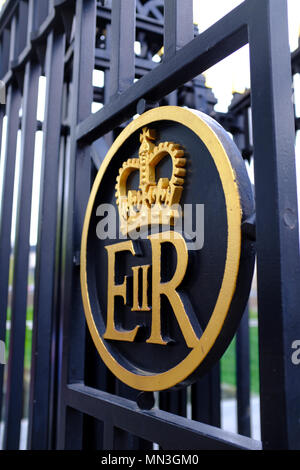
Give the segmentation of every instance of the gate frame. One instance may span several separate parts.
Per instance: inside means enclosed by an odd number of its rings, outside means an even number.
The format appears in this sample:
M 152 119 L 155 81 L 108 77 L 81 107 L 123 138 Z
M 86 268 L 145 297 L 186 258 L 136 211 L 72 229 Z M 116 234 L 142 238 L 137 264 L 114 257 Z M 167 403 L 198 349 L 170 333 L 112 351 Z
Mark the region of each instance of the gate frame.
M 250 57 L 255 174 L 257 213 L 257 245 L 258 293 L 262 439 L 264 449 L 300 448 L 300 404 L 295 391 L 300 389 L 300 376 L 287 352 L 297 334 L 300 338 L 300 320 L 297 310 L 299 302 L 299 258 L 298 219 L 294 144 L 294 122 L 292 100 L 292 79 L 288 38 L 287 5 L 281 0 L 247 0 L 178 51 L 177 41 L 190 24 L 165 17 L 165 44 L 176 44 L 164 62 L 135 83 L 132 65 L 133 45 L 131 34 L 118 29 L 120 24 L 131 24 L 135 11 L 134 1 L 130 0 L 128 8 L 118 8 L 117 0 L 112 1 L 112 69 L 116 75 L 110 78 L 119 90 L 104 107 L 93 115 L 86 116 L 86 102 L 77 104 L 77 122 L 73 122 L 71 129 L 72 148 L 70 160 L 72 161 L 71 176 L 76 165 L 78 178 L 86 185 L 89 180 L 88 145 L 134 115 L 140 100 L 155 102 L 215 64 L 249 42 Z M 66 273 L 63 308 L 64 318 L 62 329 L 63 346 L 62 355 L 63 359 L 61 379 L 58 438 L 58 448 L 71 448 L 80 444 L 82 436 L 77 433 L 83 417 L 80 411 L 99 419 L 98 406 L 106 400 L 105 392 L 88 390 L 83 384 L 83 368 L 82 357 L 78 357 L 78 348 L 84 344 L 83 335 L 80 339 L 77 331 L 83 327 L 83 313 L 78 297 L 79 290 L 78 267 L 72 266 L 74 254 L 78 251 L 82 225 L 88 193 L 82 194 L 82 185 L 70 186 L 66 209 L 69 224 L 65 228 L 64 245 Z M 95 0 L 85 1 L 85 9 L 78 0 L 76 11 L 76 20 L 79 27 L 75 57 L 76 97 L 89 96 L 92 70 L 93 30 L 95 19 Z M 118 448 L 116 428 L 120 427 L 121 405 L 120 413 L 116 411 L 113 422 L 105 420 L 105 441 L 113 448 Z M 180 2 L 176 0 L 171 3 L 176 10 L 175 17 L 180 11 Z M 156 442 L 164 439 L 157 425 Z M 146 414 L 154 417 L 163 412 L 153 411 Z M 256 445 L 256 441 L 248 440 L 249 449 Z M 123 429 L 130 431 L 130 424 L 122 423 Z M 266 193 L 264 184 L 272 177 Z M 172 0 L 165 0 L 167 12 Z M 216 445 L 215 437 L 211 434 L 209 439 Z M 198 448 L 204 448 L 200 438 Z M 229 438 L 225 431 L 220 431 L 225 437 Z M 172 27 L 168 28 L 168 21 L 172 22 Z M 68 204 L 74 199 L 74 207 Z M 275 408 L 282 413 L 274 413 Z
M 32 449 L 61 448 L 68 449 L 95 448 L 120 449 L 132 448 L 151 449 L 154 441 L 163 448 L 227 449 L 295 449 L 300 448 L 300 373 L 291 360 L 293 340 L 300 338 L 300 317 L 297 311 L 300 293 L 299 244 L 292 94 L 292 78 L 288 37 L 287 4 L 285 0 L 247 0 L 195 38 L 191 0 L 165 0 L 164 37 L 165 52 L 163 62 L 158 65 L 135 58 L 134 50 L 135 30 L 144 27 L 153 34 L 162 35 L 163 23 L 135 13 L 135 0 L 112 0 L 112 11 L 95 0 L 9 0 L 0 15 L 1 76 L 7 88 L 6 106 L 0 107 L 0 138 L 5 113 L 7 122 L 7 146 L 1 162 L 4 172 L 0 219 L 0 337 L 4 339 L 6 328 L 13 203 L 17 136 L 21 127 L 21 165 L 13 280 L 10 342 L 5 409 L 5 448 L 18 449 L 22 411 L 24 347 L 26 326 L 28 270 L 30 248 L 29 231 L 30 225 L 35 132 L 43 129 L 43 142 L 38 244 L 35 280 L 28 445 Z M 262 443 L 204 424 L 205 420 L 219 426 L 219 365 L 191 388 L 193 421 L 162 410 L 185 414 L 187 391 L 160 393 L 160 410 L 141 411 L 134 402 L 136 393 L 110 376 L 96 354 L 86 328 L 81 298 L 79 269 L 81 232 L 91 185 L 100 157 L 95 158 L 93 142 L 103 135 L 111 144 L 114 130 L 162 99 L 177 105 L 176 89 L 191 80 L 194 85 L 198 75 L 249 42 L 250 48 L 251 90 L 257 212 L 256 216 Z M 249 435 L 248 354 L 237 358 L 239 432 Z M 36 120 L 37 84 L 41 72 L 47 76 L 46 108 L 44 124 Z M 95 55 L 96 19 L 105 16 L 109 49 Z M 95 62 L 103 65 L 111 87 L 93 89 L 92 77 Z M 238 334 L 237 355 L 247 347 L 247 317 L 245 314 Z M 100 111 L 91 115 L 91 104 L 98 92 L 106 103 Z M 0 411 L 2 402 L 3 368 L 0 368 Z M 64 120 L 65 106 L 70 103 L 69 121 Z M 214 100 L 211 95 L 206 102 L 210 113 Z M 72 42 L 75 4 L 76 33 Z M 73 59 L 73 81 L 68 80 Z M 205 85 L 199 78 L 198 91 Z M 224 120 L 229 125 L 231 117 L 227 115 Z M 134 84 L 135 73 L 141 78 Z M 138 1 L 139 13 L 144 9 Z M 195 107 L 199 106 L 199 92 Z

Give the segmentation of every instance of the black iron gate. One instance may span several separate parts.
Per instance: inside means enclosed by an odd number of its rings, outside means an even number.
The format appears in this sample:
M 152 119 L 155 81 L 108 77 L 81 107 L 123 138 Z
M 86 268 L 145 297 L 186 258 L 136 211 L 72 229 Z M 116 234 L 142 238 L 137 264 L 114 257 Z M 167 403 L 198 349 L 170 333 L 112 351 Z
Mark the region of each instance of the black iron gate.
M 299 296 L 299 249 L 291 69 L 285 0 L 247 0 L 199 36 L 193 22 L 193 0 L 140 1 L 130 0 L 97 1 L 88 0 L 8 0 L 0 18 L 1 68 L 0 77 L 6 85 L 6 105 L 0 107 L 0 136 L 6 119 L 6 148 L 1 157 L 3 174 L 0 237 L 0 337 L 4 340 L 8 318 L 10 322 L 9 351 L 5 388 L 3 449 L 19 448 L 24 386 L 24 347 L 26 360 L 26 339 L 28 268 L 31 253 L 30 237 L 36 133 L 43 130 L 40 180 L 40 195 L 34 290 L 32 343 L 28 427 L 28 449 L 152 449 L 154 444 L 164 449 L 227 449 L 300 448 L 300 373 L 291 360 L 291 344 L 300 337 Z M 238 396 L 238 435 L 230 434 L 220 428 L 220 374 L 218 365 L 209 374 L 187 390 L 176 392 L 161 392 L 158 399 L 159 409 L 141 411 L 136 404 L 137 392 L 118 382 L 105 367 L 96 353 L 86 328 L 80 292 L 80 244 L 83 220 L 92 182 L 106 151 L 124 124 L 134 116 L 158 104 L 187 105 L 213 115 L 214 98 L 200 74 L 247 43 L 250 47 L 252 123 L 254 140 L 260 368 L 260 388 L 262 444 L 250 438 L 248 317 L 246 312 L 238 333 L 237 350 Z M 246 159 L 252 155 L 247 109 L 250 105 L 249 94 L 239 106 L 233 104 L 230 115 L 214 115 L 234 136 Z M 40 75 L 46 77 L 45 112 L 43 123 L 37 119 Z M 17 210 L 12 263 L 11 256 L 12 211 L 15 198 Z M 102 70 L 105 83 L 92 85 L 93 69 Z M 151 58 L 163 47 L 163 60 L 157 65 Z M 0 410 L 5 368 L 0 368 Z M 18 133 L 21 133 L 19 161 L 16 161 Z M 97 112 L 91 113 L 92 102 L 103 105 Z M 137 55 L 134 50 L 135 41 L 139 42 L 142 51 Z M 187 400 L 191 405 L 191 419 L 187 418 Z M 12 303 L 7 310 L 9 294 Z M 10 275 L 13 289 L 9 292 Z M 13 196 L 16 185 L 18 197 Z

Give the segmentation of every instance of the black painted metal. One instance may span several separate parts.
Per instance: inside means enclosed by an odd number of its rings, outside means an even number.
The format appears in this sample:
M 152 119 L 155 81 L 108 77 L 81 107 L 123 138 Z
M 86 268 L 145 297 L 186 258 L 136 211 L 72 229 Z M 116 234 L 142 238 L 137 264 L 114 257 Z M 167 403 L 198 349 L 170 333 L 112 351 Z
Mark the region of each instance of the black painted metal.
M 297 315 L 299 274 L 298 232 L 294 153 L 294 130 L 291 97 L 291 75 L 287 28 L 286 2 L 282 0 L 247 0 L 199 36 L 193 24 L 192 0 L 135 0 L 99 2 L 92 0 L 8 0 L 0 18 L 0 77 L 7 85 L 6 107 L 0 105 L 0 138 L 4 113 L 7 117 L 6 148 L 4 170 L 0 231 L 0 337 L 4 339 L 7 308 L 13 195 L 18 128 L 22 132 L 21 165 L 13 280 L 11 336 L 6 397 L 4 447 L 18 448 L 23 392 L 23 370 L 34 141 L 35 131 L 42 128 L 44 137 L 34 307 L 28 447 L 35 449 L 58 448 L 151 449 L 153 441 L 165 449 L 178 448 L 261 448 L 259 443 L 241 436 L 234 436 L 220 430 L 220 371 L 218 365 L 187 391 L 160 393 L 157 403 L 162 410 L 140 411 L 134 403 L 138 394 L 115 380 L 96 353 L 86 330 L 80 294 L 79 273 L 79 255 L 82 224 L 91 183 L 108 147 L 124 125 L 136 113 L 158 104 L 171 104 L 196 108 L 214 116 L 233 136 L 245 159 L 250 159 L 254 154 L 256 183 L 262 444 L 264 448 L 300 448 L 299 404 L 300 376 L 290 359 L 290 344 L 300 337 L 299 319 Z M 228 114 L 213 112 L 215 99 L 199 74 L 249 42 L 251 61 L 251 90 L 243 95 L 235 94 Z M 249 326 L 246 312 L 236 336 L 238 433 L 250 436 Z M 36 120 L 37 82 L 42 72 L 47 78 L 46 113 L 43 125 Z M 91 87 L 93 68 L 104 71 L 104 86 Z M 299 50 L 292 55 L 293 74 L 299 71 Z M 151 58 L 164 46 L 163 61 L 157 65 Z M 93 115 L 90 107 L 93 99 L 105 105 Z M 3 371 L 0 367 L 0 411 L 2 407 Z M 134 39 L 141 43 L 141 55 L 134 55 Z M 252 106 L 254 143 L 251 137 L 251 108 Z M 181 417 L 190 412 L 193 422 Z M 23 114 L 20 120 L 21 92 Z
M 8 292 L 9 269 L 11 246 L 10 238 L 11 236 L 11 222 L 13 198 L 14 175 L 15 169 L 15 159 L 18 129 L 18 122 L 19 110 L 21 102 L 21 95 L 15 83 L 7 86 L 6 105 L 7 128 L 6 137 L 6 141 L 12 141 L 11 145 L 5 147 L 5 154 L 0 158 L 4 159 L 3 174 L 3 183 L 1 207 L 0 242 L 0 260 L 1 264 L 0 279 L 0 331 L 1 339 L 5 340 L 6 327 Z M 16 20 L 12 19 L 10 31 L 4 29 L 2 39 L 2 46 L 3 60 L 1 70 L 3 74 L 7 71 L 9 61 L 15 59 L 16 25 Z M 0 370 L 0 416 L 2 415 L 3 387 L 3 376 L 4 372 L 3 367 Z
M 239 434 L 250 437 L 251 435 L 250 391 L 250 356 L 249 333 L 249 309 L 247 307 L 242 318 L 236 337 L 236 364 L 237 386 L 237 408 L 238 430 Z
M 7 116 L 7 130 L 6 138 L 11 144 L 6 147 L 6 151 L 4 156 L 5 162 L 3 193 L 2 199 L 1 212 L 0 241 L 0 260 L 1 264 L 0 279 L 0 296 L 1 300 L 0 307 L 0 332 L 1 338 L 5 339 L 7 311 L 8 293 L 9 270 L 11 247 L 11 221 L 12 215 L 13 193 L 16 149 L 18 129 L 18 117 L 21 98 L 19 90 L 12 85 L 8 87 L 6 108 Z M 3 389 L 3 381 L 4 367 L 0 368 L 0 406 L 2 411 Z M 8 389 L 5 393 L 9 393 Z
M 77 130 L 77 140 L 90 142 L 100 137 L 135 114 L 137 102 L 142 98 L 154 102 L 158 101 L 178 87 L 229 55 L 247 43 L 247 17 L 249 13 L 249 3 L 246 1 L 232 12 L 178 51 L 176 56 L 158 66 L 135 83 L 120 96 L 109 103 L 98 112 L 90 116 L 79 124 Z
M 117 96 L 131 86 L 133 82 L 135 73 L 134 62 L 134 52 L 133 45 L 135 38 L 135 0 L 129 0 L 125 3 L 117 0 L 112 0 L 112 20 L 111 43 L 110 77 L 110 93 L 111 97 Z
M 292 97 L 291 65 L 289 52 L 286 2 L 277 1 L 273 2 L 253 2 L 253 8 L 260 6 L 260 17 L 250 23 L 251 76 L 252 84 L 252 104 L 257 213 L 258 306 L 259 320 L 261 409 L 262 419 L 262 439 L 266 448 L 299 448 L 300 438 L 299 405 L 296 392 L 300 390 L 300 374 L 292 363 L 289 352 L 293 340 L 300 335 L 300 320 L 298 312 L 299 298 L 299 248 L 294 140 L 295 136 Z M 264 76 L 255 72 L 266 63 Z M 276 416 L 276 425 L 274 413 L 276 409 L 281 411 Z M 267 192 L 265 188 L 266 177 L 269 182 Z
M 114 433 L 116 427 L 133 433 L 137 433 L 145 439 L 159 444 L 162 449 L 173 450 L 187 450 L 196 449 L 219 450 L 242 449 L 257 450 L 261 449 L 261 443 L 252 439 L 223 431 L 219 429 L 202 423 L 198 423 L 160 410 L 154 410 L 146 412 L 141 411 L 134 402 L 92 389 L 81 384 L 68 385 L 66 393 L 70 406 L 105 422 L 110 430 L 107 440 L 108 447 L 103 448 L 114 449 Z M 101 401 L 101 407 L 96 405 Z M 178 431 L 180 428 L 180 440 Z
M 0 144 L 2 141 L 3 123 L 3 121 L 5 113 L 5 105 L 3 104 L 0 109 Z M 1 159 L 1 154 L 0 157 Z
M 171 413 L 175 413 L 176 415 L 186 417 L 187 415 L 187 389 L 182 390 L 169 392 L 168 391 L 159 393 L 159 408 L 162 410 L 167 411 Z
M 57 215 L 59 162 L 60 156 L 60 146 L 62 111 L 62 100 L 64 69 L 65 34 L 52 32 L 48 37 L 45 70 L 47 82 L 45 119 L 43 133 L 43 148 L 39 224 L 39 235 L 36 268 L 35 293 L 33 331 L 30 412 L 28 440 L 28 447 L 34 449 L 42 449 L 47 447 L 48 443 L 48 421 L 50 417 L 48 408 L 51 378 L 52 374 L 51 356 L 52 329 L 54 320 L 53 316 L 55 309 L 53 302 L 54 292 L 54 277 L 56 253 Z
M 26 64 L 24 81 L 22 113 L 22 134 L 19 171 L 20 175 L 16 229 L 14 260 L 14 272 L 11 313 L 11 326 L 8 371 L 6 405 L 6 422 L 4 440 L 4 447 L 8 449 L 18 448 L 20 432 L 20 423 L 22 416 L 23 390 L 23 366 L 26 322 L 28 269 L 30 242 L 29 241 L 30 231 L 32 187 L 35 140 L 38 87 L 38 83 L 40 75 L 40 66 L 31 61 Z
M 177 0 L 165 0 L 164 5 L 165 10 L 164 43 L 164 59 L 166 62 L 169 58 L 174 57 L 178 50 L 194 38 L 193 13 L 193 4 L 192 0 L 188 0 L 184 2 Z
M 221 397 L 220 374 L 220 367 L 217 363 L 205 376 L 199 379 L 196 383 L 191 386 L 192 417 L 195 420 L 218 427 L 221 425 Z
M 61 276 L 63 287 L 61 295 L 61 312 L 65 313 L 60 316 L 60 355 L 61 365 L 59 373 L 58 431 L 57 440 L 57 448 L 82 448 L 82 414 L 70 409 L 65 399 L 65 389 L 67 384 L 84 380 L 84 353 L 85 323 L 80 291 L 79 271 L 76 255 L 80 249 L 81 233 L 86 206 L 90 190 L 91 164 L 88 148 L 78 147 L 75 137 L 76 125 L 90 114 L 93 91 L 92 86 L 92 73 L 94 66 L 94 49 L 96 18 L 96 0 L 78 0 L 76 4 L 76 28 L 74 55 L 73 61 L 72 102 L 70 113 L 70 149 L 67 155 L 65 173 L 65 192 L 62 234 L 62 271 Z

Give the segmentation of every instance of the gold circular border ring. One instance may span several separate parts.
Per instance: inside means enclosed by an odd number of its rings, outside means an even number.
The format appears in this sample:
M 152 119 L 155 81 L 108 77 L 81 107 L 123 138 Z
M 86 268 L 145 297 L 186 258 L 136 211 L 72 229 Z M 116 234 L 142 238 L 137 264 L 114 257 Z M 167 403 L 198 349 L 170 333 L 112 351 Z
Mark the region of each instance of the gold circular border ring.
M 144 391 L 157 391 L 171 388 L 187 379 L 199 366 L 213 347 L 222 330 L 223 325 L 226 319 L 235 290 L 239 268 L 241 249 L 241 221 L 242 213 L 239 192 L 234 171 L 224 147 L 203 113 L 196 111 L 174 106 L 165 106 L 147 111 L 134 120 L 122 131 L 109 150 L 99 170 L 94 182 L 87 207 L 84 223 L 81 243 L 80 274 L 82 296 L 86 320 L 94 343 L 103 361 L 115 376 L 130 387 Z M 228 231 L 226 262 L 221 286 L 213 312 L 205 330 L 199 340 L 198 344 L 179 364 L 165 372 L 157 374 L 139 375 L 132 372 L 123 367 L 108 351 L 96 327 L 91 309 L 87 284 L 86 261 L 87 238 L 93 205 L 104 174 L 110 162 L 121 145 L 137 130 L 154 122 L 163 120 L 174 121 L 191 129 L 205 144 L 213 159 L 220 177 L 225 197 Z

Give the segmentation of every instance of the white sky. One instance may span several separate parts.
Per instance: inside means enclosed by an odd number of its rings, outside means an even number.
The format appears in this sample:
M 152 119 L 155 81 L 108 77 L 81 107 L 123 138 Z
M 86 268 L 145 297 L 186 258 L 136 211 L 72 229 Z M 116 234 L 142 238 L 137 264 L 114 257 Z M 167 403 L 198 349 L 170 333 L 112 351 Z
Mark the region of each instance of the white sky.
M 207 86 L 211 86 L 218 101 L 215 109 L 221 111 L 226 111 L 232 99 L 232 91 L 237 91 L 242 92 L 250 86 L 249 49 L 247 45 L 210 69 L 205 72 Z M 202 32 L 221 18 L 231 10 L 243 2 L 241 0 L 194 0 L 194 21 L 198 23 L 199 31 Z M 39 196 L 39 186 L 42 146 L 42 132 L 38 132 L 36 138 L 36 155 L 34 173 L 33 192 L 32 205 L 31 244 L 36 243 L 37 231 L 37 220 Z M 289 16 L 289 33 L 291 50 L 298 48 L 298 37 L 300 22 L 300 0 L 288 0 Z M 42 121 L 43 119 L 45 103 L 45 78 L 40 79 L 40 86 L 37 118 Z M 300 76 L 296 76 L 295 85 L 295 95 L 297 115 L 300 115 L 300 93 L 296 93 L 300 88 Z M 14 234 L 15 227 L 16 201 L 17 191 L 15 191 L 13 215 L 13 223 L 12 234 Z M 101 76 L 95 72 L 93 81 L 100 85 Z M 300 155 L 300 137 L 297 140 L 297 154 Z M 96 103 L 93 107 L 93 113 L 100 107 Z M 298 181 L 300 181 L 300 163 L 298 166 Z M 5 148 L 5 140 L 2 143 L 2 155 Z M 250 176 L 253 180 L 253 167 L 250 170 Z M 0 0 L 0 9 L 4 1 Z M 1 158 L 0 169 L 1 176 L 1 163 L 4 161 Z M 5 122 L 3 135 L 5 135 Z M 18 149 L 21 145 L 18 141 Z M 18 178 L 18 170 L 15 177 Z M 2 188 L 1 180 L 0 182 L 0 188 Z
M 213 67 L 205 72 L 207 86 L 212 87 L 215 95 L 218 100 L 216 110 L 222 111 L 226 111 L 229 104 L 232 98 L 232 91 L 244 92 L 245 88 L 250 88 L 249 48 L 248 45 L 242 48 Z M 198 23 L 199 31 L 202 32 L 217 21 L 224 16 L 230 11 L 243 2 L 242 0 L 194 0 L 194 20 Z M 298 47 L 298 36 L 300 25 L 300 0 L 288 0 L 289 25 L 290 39 L 290 46 L 292 51 Z

